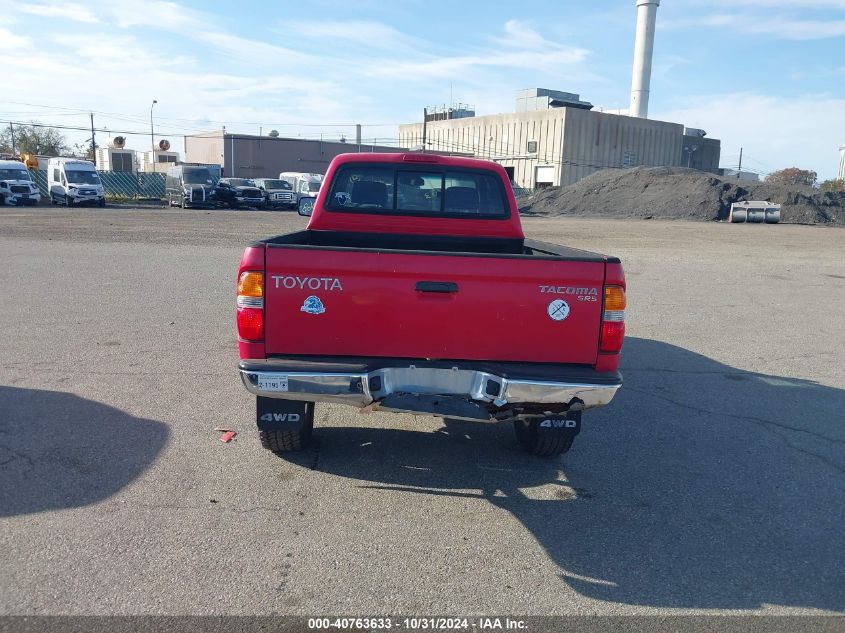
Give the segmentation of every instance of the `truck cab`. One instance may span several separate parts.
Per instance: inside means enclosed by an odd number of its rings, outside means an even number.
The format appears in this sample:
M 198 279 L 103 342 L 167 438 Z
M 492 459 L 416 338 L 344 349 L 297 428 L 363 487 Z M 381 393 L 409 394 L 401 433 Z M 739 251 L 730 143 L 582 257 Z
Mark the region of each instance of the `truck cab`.
M 256 396 L 258 428 L 264 446 L 277 452 L 304 448 L 311 436 L 315 403 L 341 403 L 367 410 L 393 411 L 485 422 L 513 422 L 519 444 L 535 455 L 566 453 L 580 430 L 582 412 L 609 403 L 621 384 L 618 363 L 624 337 L 625 281 L 621 263 L 614 257 L 525 238 L 509 180 L 502 166 L 486 161 L 421 153 L 391 154 L 345 154 L 334 158 L 316 198 L 302 200 L 302 208 L 313 208 L 307 230 L 260 240 L 246 248 L 238 272 L 237 311 L 241 380 L 248 391 Z
M 203 208 L 212 208 L 216 206 L 215 185 L 216 180 L 209 167 L 205 165 L 195 164 L 181 164 L 169 168 L 166 175 L 165 186 L 165 193 L 169 207 L 178 206 L 184 208 L 198 207 Z

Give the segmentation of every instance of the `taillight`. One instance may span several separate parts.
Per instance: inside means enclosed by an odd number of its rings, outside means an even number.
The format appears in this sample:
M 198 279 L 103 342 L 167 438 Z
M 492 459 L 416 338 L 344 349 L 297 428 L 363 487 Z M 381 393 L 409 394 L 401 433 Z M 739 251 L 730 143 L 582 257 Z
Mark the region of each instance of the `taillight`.
M 264 306 L 263 295 L 263 273 L 258 271 L 243 271 L 238 281 L 237 308 L 237 322 L 238 334 L 241 339 L 256 341 L 263 340 L 263 310 Z
M 624 340 L 625 330 L 624 320 L 626 304 L 626 298 L 625 289 L 621 286 L 604 286 L 604 301 L 602 319 L 600 351 L 604 353 L 620 353 Z

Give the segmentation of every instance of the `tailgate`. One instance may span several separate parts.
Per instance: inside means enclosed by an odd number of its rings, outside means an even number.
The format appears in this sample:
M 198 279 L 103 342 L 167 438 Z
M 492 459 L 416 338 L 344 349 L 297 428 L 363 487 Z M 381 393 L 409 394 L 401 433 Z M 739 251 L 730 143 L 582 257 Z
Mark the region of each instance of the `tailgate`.
M 601 261 L 574 261 L 520 257 L 465 256 L 287 248 L 270 245 L 266 250 L 265 336 L 266 354 L 352 356 L 514 361 L 594 364 L 597 356 L 605 262 Z

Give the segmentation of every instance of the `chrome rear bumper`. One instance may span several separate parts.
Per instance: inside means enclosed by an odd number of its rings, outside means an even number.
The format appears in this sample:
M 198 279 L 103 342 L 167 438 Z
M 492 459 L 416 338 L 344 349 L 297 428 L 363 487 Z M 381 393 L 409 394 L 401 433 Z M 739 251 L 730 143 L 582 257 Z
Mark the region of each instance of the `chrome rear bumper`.
M 510 379 L 492 372 L 458 367 L 427 367 L 414 365 L 385 367 L 360 371 L 290 371 L 284 368 L 276 369 L 269 365 L 263 367 L 249 361 L 241 363 L 239 370 L 243 383 L 247 390 L 257 396 L 282 399 L 340 403 L 362 408 L 390 409 L 379 402 L 395 394 L 454 397 L 482 404 L 492 413 L 499 409 L 529 405 L 548 404 L 565 405 L 571 410 L 583 410 L 607 404 L 611 401 L 621 384 L 621 377 L 593 381 L 587 380 L 570 380 L 529 379 L 521 376 L 517 379 Z

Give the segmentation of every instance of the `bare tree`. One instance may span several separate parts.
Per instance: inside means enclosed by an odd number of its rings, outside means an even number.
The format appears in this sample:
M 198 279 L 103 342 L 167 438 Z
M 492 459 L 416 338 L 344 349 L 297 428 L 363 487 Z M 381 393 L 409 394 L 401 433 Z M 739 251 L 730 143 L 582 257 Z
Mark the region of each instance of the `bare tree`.
M 790 167 L 773 172 L 766 177 L 766 182 L 777 184 L 794 185 L 801 185 L 812 186 L 816 183 L 817 177 L 817 173 L 813 171 L 800 169 L 796 167 Z

